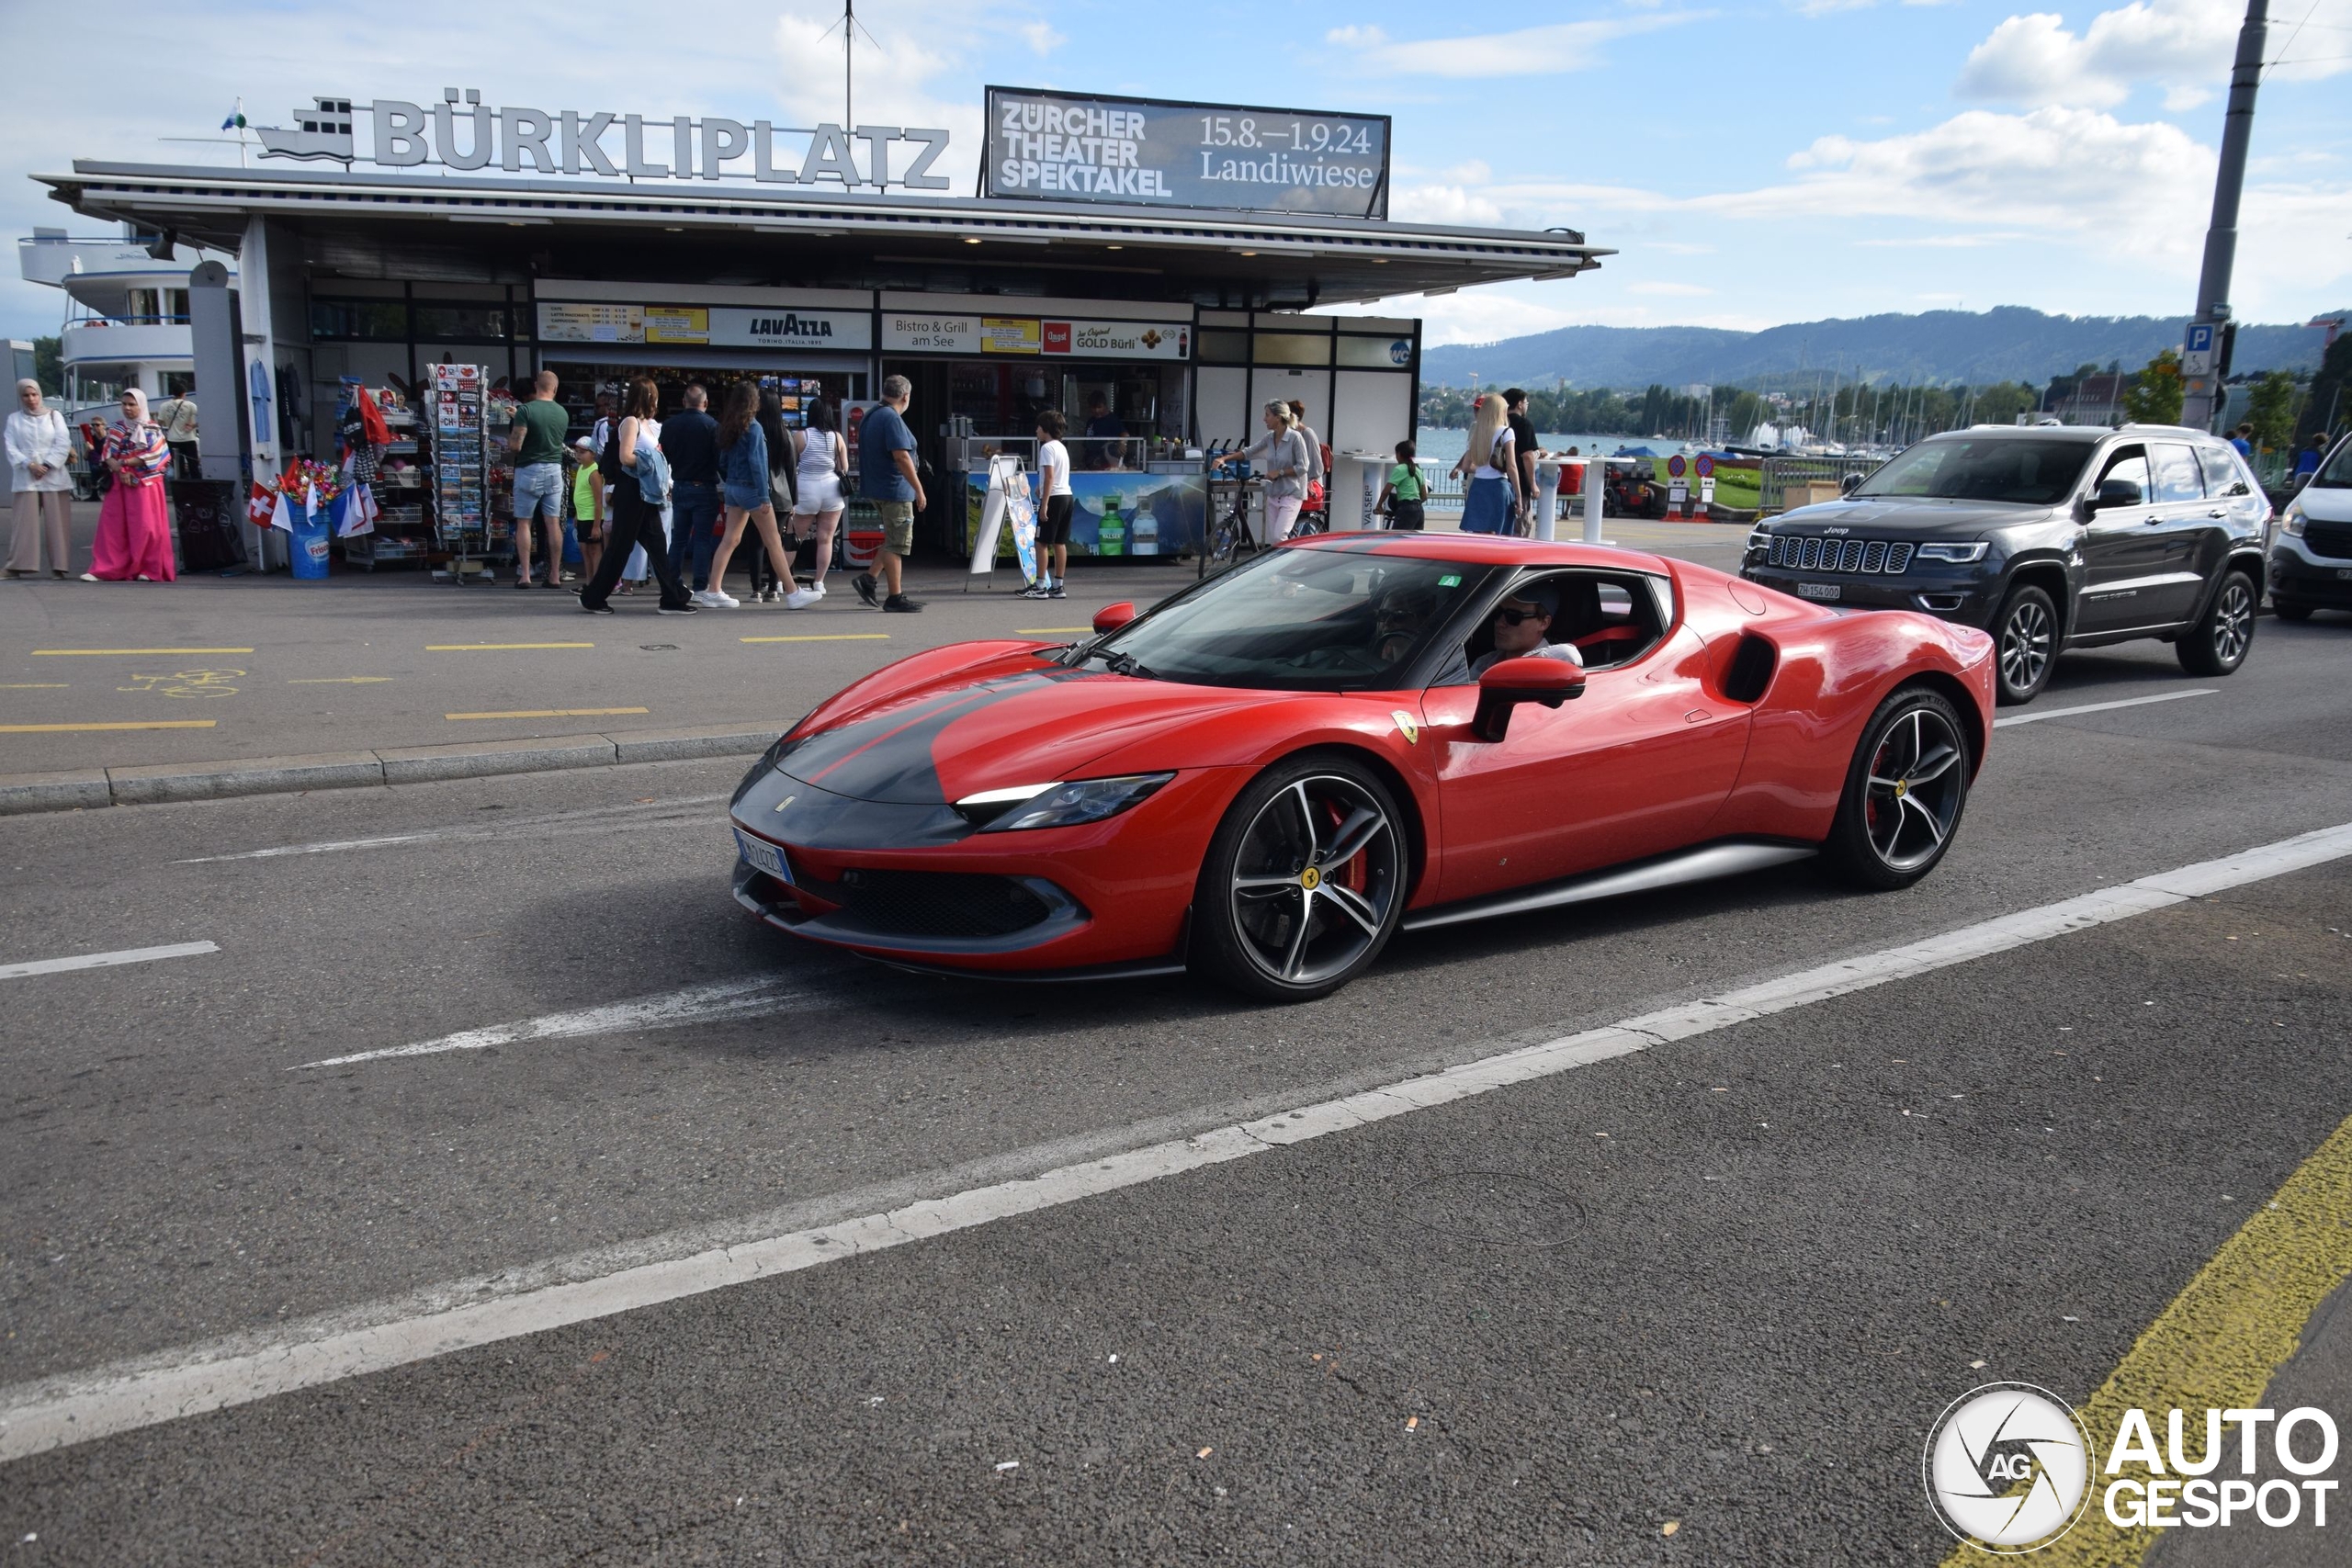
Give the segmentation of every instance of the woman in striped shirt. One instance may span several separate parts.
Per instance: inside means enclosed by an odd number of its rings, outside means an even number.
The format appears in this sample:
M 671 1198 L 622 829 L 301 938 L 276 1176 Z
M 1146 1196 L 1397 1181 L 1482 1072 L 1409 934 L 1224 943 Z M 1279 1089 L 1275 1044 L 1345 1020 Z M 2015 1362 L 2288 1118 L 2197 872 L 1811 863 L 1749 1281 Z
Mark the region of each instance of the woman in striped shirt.
M 93 552 L 92 570 L 84 574 L 83 581 L 175 581 L 176 573 L 163 481 L 171 463 L 164 431 L 149 418 L 144 395 L 134 388 L 121 394 L 122 423 L 108 428 L 101 459 L 112 480 L 102 504 Z

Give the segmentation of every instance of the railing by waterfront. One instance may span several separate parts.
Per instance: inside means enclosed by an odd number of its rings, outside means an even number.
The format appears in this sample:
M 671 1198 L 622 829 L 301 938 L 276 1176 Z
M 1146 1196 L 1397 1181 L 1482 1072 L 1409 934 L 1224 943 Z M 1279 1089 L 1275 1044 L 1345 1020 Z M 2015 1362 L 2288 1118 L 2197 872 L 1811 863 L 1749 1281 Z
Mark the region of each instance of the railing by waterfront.
M 1765 457 L 1761 465 L 1760 512 L 1768 516 L 1788 510 L 1788 487 L 1819 483 L 1840 486 L 1848 473 L 1866 477 L 1883 464 L 1883 459 L 1846 455 L 1804 456 L 1783 455 Z

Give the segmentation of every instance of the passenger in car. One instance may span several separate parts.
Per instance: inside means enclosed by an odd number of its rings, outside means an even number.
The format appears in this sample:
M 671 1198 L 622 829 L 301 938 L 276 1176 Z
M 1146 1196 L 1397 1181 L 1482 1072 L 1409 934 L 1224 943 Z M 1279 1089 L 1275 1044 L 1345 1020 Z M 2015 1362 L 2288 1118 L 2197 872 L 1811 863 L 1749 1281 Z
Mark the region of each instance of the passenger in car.
M 1411 653 L 1439 604 L 1436 589 L 1421 582 L 1405 582 L 1385 592 L 1374 607 L 1374 654 L 1383 663 L 1395 664 Z
M 1472 675 L 1480 674 L 1496 663 L 1517 658 L 1552 659 L 1583 666 L 1584 659 L 1574 644 L 1551 642 L 1548 633 L 1560 607 L 1559 590 L 1553 583 L 1538 583 L 1515 589 L 1498 607 L 1491 622 L 1494 649 L 1472 662 Z

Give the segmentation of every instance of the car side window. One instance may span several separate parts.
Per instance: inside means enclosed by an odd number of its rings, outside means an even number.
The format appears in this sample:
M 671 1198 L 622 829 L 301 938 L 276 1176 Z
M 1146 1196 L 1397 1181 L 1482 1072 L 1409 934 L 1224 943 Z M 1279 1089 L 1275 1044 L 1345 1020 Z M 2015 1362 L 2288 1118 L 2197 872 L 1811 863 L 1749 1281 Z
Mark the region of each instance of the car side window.
M 2110 481 L 2122 481 L 2136 484 L 2144 499 L 2152 496 L 2153 487 L 2145 449 L 2138 446 L 2118 447 L 2109 457 L 2098 476 L 2097 485 L 2103 485 Z
M 2193 449 L 2184 443 L 2153 443 L 2150 447 L 2157 487 L 2150 499 L 2163 503 L 2195 502 L 2205 498 L 2203 481 Z
M 1587 669 L 1604 669 L 1631 662 L 1653 648 L 1665 633 L 1668 616 L 1648 581 L 1639 576 L 1579 571 L 1551 574 L 1528 581 L 1542 581 L 1557 591 L 1561 606 L 1547 633 L 1549 642 L 1575 644 Z M 1469 666 L 1494 649 L 1494 630 L 1491 617 L 1474 628 L 1464 645 L 1462 664 L 1450 669 L 1435 684 L 1466 682 Z
M 2217 498 L 2248 494 L 2239 470 L 2236 453 L 2230 447 L 2214 446 L 2198 447 L 2198 457 L 2204 476 L 2206 495 Z

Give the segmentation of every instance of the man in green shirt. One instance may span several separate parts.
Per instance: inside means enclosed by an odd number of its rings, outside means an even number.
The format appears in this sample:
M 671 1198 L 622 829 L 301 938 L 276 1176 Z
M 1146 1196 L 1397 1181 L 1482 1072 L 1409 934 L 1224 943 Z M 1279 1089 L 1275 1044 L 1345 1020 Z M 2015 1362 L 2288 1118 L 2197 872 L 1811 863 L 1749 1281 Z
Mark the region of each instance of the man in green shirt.
M 541 370 L 535 379 L 533 398 L 518 405 L 508 435 L 508 446 L 516 455 L 513 486 L 518 589 L 530 586 L 533 517 L 544 516 L 548 555 L 542 587 L 558 589 L 561 573 L 564 479 L 563 457 L 570 416 L 556 400 L 559 379 L 552 371 Z

